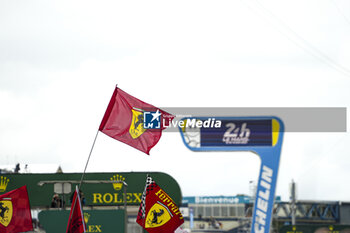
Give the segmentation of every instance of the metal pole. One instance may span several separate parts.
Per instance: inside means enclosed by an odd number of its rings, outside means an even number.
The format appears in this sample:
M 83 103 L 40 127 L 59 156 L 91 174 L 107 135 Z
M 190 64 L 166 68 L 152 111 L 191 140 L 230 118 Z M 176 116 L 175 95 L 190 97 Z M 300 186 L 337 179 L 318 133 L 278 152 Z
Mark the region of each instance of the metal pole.
M 296 222 L 296 215 L 295 217 L 296 211 L 296 204 L 295 206 L 296 202 L 295 189 L 295 184 L 294 180 L 292 180 L 291 187 L 291 208 L 292 226 L 295 226 Z
M 92 153 L 92 151 L 94 147 L 98 134 L 99 130 L 98 129 L 92 145 L 87 161 L 85 166 L 84 171 L 81 177 L 81 179 L 79 185 L 79 190 L 80 190 L 82 183 L 82 182 L 84 178 L 87 167 Z
M 127 186 L 125 182 L 123 182 L 124 196 L 124 227 L 125 225 L 124 233 L 127 233 L 127 224 L 128 220 L 127 217 L 128 219 L 127 210 L 126 195 L 126 190 Z
M 65 209 L 65 193 L 64 195 L 65 192 L 64 187 L 64 183 L 62 183 L 62 198 L 61 205 L 62 207 L 60 208 Z

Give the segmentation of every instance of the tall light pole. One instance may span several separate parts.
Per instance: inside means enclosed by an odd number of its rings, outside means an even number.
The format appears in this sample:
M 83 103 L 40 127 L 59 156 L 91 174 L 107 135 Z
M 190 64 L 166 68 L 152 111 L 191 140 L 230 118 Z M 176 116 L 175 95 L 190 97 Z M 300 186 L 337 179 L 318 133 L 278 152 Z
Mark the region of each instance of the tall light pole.
M 294 180 L 292 180 L 292 182 L 290 186 L 291 198 L 290 196 L 291 200 L 291 212 L 292 222 L 292 226 L 295 226 L 296 222 L 296 215 L 295 217 L 296 213 L 296 186 Z

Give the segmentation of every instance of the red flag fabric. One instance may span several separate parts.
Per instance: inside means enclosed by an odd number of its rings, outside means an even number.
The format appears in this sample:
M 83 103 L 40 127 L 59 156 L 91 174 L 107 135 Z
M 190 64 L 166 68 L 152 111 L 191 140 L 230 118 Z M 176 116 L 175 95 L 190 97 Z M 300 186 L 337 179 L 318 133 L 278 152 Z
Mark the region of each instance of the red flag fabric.
M 84 220 L 83 215 L 80 197 L 78 187 L 76 187 L 76 191 L 75 192 L 72 200 L 72 204 L 68 221 L 66 233 L 84 233 L 86 232 L 86 228 Z
M 144 102 L 130 95 L 119 88 L 116 87 L 108 106 L 99 128 L 100 131 L 113 138 L 129 145 L 149 155 L 150 149 L 157 144 L 161 136 L 163 130 L 166 126 L 170 125 L 170 121 L 174 118 L 174 116 L 154 106 Z M 144 124 L 144 112 L 148 113 L 153 112 L 152 122 L 155 118 L 159 124 L 157 129 L 145 129 Z
M 24 232 L 33 230 L 32 220 L 29 201 L 28 194 L 26 186 L 23 186 L 19 188 L 11 191 L 0 196 L 0 233 L 13 233 Z
M 146 186 L 141 199 L 141 203 L 138 214 L 136 222 L 141 226 L 149 233 L 165 233 L 174 232 L 178 227 L 184 223 L 183 217 L 179 209 L 169 195 L 154 182 L 152 178 L 148 176 L 146 182 Z

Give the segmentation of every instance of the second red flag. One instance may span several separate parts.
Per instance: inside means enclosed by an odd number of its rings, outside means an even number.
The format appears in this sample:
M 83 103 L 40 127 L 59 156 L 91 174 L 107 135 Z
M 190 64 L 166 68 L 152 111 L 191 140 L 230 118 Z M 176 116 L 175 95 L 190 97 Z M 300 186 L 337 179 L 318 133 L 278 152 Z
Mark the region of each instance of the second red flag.
M 154 106 L 144 102 L 132 96 L 120 89 L 116 87 L 108 106 L 99 128 L 100 131 L 113 138 L 129 145 L 149 155 L 151 148 L 155 146 L 160 139 L 163 130 L 165 126 L 170 125 L 170 121 L 174 118 L 174 116 Z M 156 119 L 159 123 L 158 128 L 148 129 L 143 126 L 145 121 L 144 116 L 144 112 L 152 112 L 153 114 L 152 121 Z

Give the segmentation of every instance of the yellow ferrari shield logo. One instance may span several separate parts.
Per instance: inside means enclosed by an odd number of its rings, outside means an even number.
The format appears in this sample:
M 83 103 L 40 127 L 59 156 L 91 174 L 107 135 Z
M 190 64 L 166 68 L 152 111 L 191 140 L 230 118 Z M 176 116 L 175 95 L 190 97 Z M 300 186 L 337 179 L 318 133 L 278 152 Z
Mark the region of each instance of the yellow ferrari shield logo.
M 129 130 L 129 132 L 132 138 L 135 139 L 142 135 L 146 130 L 143 126 L 143 112 L 132 109 L 132 121 Z
M 10 200 L 6 200 L 2 199 L 4 200 L 0 201 L 0 224 L 1 224 L 6 227 L 8 226 L 11 221 L 13 212 L 12 202 Z
M 145 224 L 145 228 L 152 228 L 159 227 L 163 225 L 168 222 L 171 218 L 172 217 L 167 209 L 161 204 L 157 203 L 152 206 L 147 215 Z

